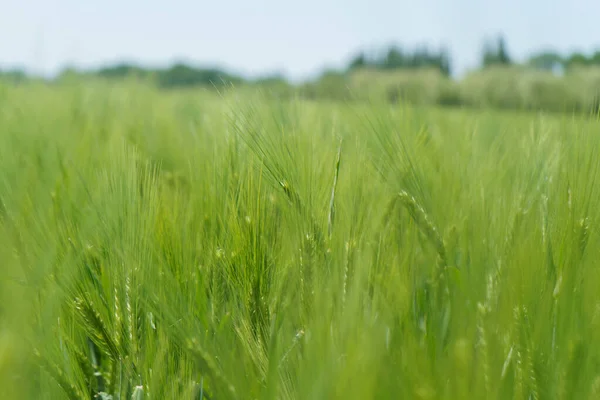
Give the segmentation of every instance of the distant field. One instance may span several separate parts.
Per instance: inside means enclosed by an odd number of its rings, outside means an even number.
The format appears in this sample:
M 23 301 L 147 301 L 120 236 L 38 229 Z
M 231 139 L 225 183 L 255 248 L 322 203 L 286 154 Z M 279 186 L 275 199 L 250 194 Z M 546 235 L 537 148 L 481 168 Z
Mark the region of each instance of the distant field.
M 454 111 L 382 105 L 365 106 L 311 102 L 279 102 L 235 92 L 218 95 L 190 91 L 165 94 L 143 86 L 128 85 L 123 87 L 79 86 L 46 88 L 27 86 L 0 89 L 0 395 L 15 399 L 600 399 L 600 181 L 600 124 L 595 120 L 537 114 Z

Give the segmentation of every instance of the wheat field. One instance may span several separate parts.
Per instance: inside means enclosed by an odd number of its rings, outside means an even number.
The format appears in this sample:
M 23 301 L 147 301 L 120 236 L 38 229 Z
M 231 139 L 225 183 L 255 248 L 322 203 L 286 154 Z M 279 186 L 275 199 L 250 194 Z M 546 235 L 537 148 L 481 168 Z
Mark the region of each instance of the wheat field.
M 233 90 L 218 94 L 199 91 L 162 92 L 136 83 L 116 85 L 0 86 L 0 395 L 15 399 L 600 399 L 600 188 L 598 180 L 600 137 L 598 120 L 571 116 L 421 108 L 399 105 L 286 101 Z

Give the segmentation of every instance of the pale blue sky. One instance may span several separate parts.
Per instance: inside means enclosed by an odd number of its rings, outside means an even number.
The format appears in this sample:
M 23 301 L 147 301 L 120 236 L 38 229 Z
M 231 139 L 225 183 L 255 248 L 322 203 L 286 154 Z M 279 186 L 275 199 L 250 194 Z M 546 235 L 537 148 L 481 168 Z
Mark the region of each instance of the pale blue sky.
M 395 42 L 412 46 L 424 42 L 434 45 L 446 44 L 452 52 L 454 69 L 462 71 L 479 63 L 479 52 L 484 36 L 504 32 L 512 55 L 520 57 L 535 49 L 551 47 L 563 52 L 577 49 L 586 52 L 600 48 L 600 0 L 594 0 L 354 0 L 307 0 L 294 2 L 282 0 L 238 0 L 202 1 L 182 0 L 165 1 L 149 0 L 0 0 L 0 68 L 19 66 L 47 74 L 55 73 L 67 64 L 88 67 L 120 60 L 130 60 L 152 65 L 163 65 L 178 60 L 223 66 L 237 72 L 252 75 L 280 71 L 295 79 L 303 78 L 320 71 L 325 66 L 342 66 L 356 50 Z

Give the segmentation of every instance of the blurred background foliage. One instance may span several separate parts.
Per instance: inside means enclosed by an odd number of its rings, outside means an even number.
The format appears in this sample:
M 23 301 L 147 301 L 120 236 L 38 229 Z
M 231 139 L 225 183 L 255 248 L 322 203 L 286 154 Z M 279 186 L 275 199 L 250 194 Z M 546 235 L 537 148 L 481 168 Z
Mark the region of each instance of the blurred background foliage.
M 317 76 L 301 82 L 290 82 L 284 75 L 274 74 L 250 79 L 218 67 L 200 67 L 180 62 L 165 68 L 149 68 L 130 63 L 109 65 L 95 70 L 82 70 L 68 67 L 55 77 L 45 81 L 52 84 L 88 80 L 114 81 L 133 80 L 148 82 L 162 89 L 203 88 L 217 91 L 229 86 L 234 86 L 239 89 L 257 89 L 276 98 L 301 98 L 311 100 L 357 101 L 385 100 L 390 103 L 404 102 L 417 105 L 435 105 L 452 107 L 489 108 L 559 112 L 597 113 L 600 102 L 600 50 L 590 54 L 575 53 L 563 55 L 547 50 L 531 54 L 525 61 L 516 61 L 511 56 L 505 39 L 501 36 L 493 40 L 486 40 L 481 50 L 479 67 L 458 78 L 453 75 L 451 52 L 445 47 L 435 49 L 423 44 L 410 49 L 397 45 L 391 45 L 376 51 L 361 51 L 350 58 L 344 68 L 325 70 Z M 22 69 L 0 71 L 0 80 L 14 85 L 42 78 L 30 76 Z

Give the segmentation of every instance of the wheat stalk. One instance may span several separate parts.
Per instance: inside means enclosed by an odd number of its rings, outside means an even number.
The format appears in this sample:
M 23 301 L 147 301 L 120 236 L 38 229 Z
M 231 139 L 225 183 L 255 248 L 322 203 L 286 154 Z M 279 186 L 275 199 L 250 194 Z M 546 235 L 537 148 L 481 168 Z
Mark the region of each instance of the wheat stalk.
M 483 373 L 485 391 L 487 395 L 491 394 L 490 368 L 489 365 L 489 351 L 487 339 L 487 333 L 485 327 L 485 322 L 487 311 L 488 311 L 485 305 L 479 303 L 477 316 L 478 316 L 477 330 L 478 334 L 478 346 L 480 349 L 482 361 L 482 375 Z
M 342 140 L 341 138 L 337 154 L 334 170 L 334 178 L 332 188 L 329 208 L 328 221 L 328 237 L 331 239 L 335 214 L 335 197 L 337 185 L 340 166 L 342 145 Z
M 127 333 L 131 349 L 130 353 L 135 356 L 138 352 L 138 346 L 136 338 L 138 333 L 134 334 L 136 331 L 135 324 L 134 311 L 132 306 L 131 291 L 131 280 L 129 274 L 128 274 L 125 280 L 125 301 L 127 317 Z
M 539 400 L 539 393 L 537 380 L 533 362 L 533 354 L 532 356 L 533 351 L 528 347 L 527 350 L 527 354 L 526 358 L 527 366 L 529 381 L 530 393 L 529 398 L 533 400 Z
M 63 372 L 57 364 L 51 362 L 41 355 L 38 349 L 34 349 L 32 353 L 42 367 L 57 383 L 63 390 L 70 400 L 85 400 L 86 396 L 74 385 L 68 381 Z
M 206 375 L 210 377 L 215 385 L 226 393 L 231 398 L 237 398 L 237 394 L 235 388 L 229 381 L 220 371 L 212 357 L 201 347 L 196 339 L 188 340 L 188 349 L 196 361 L 201 371 Z

